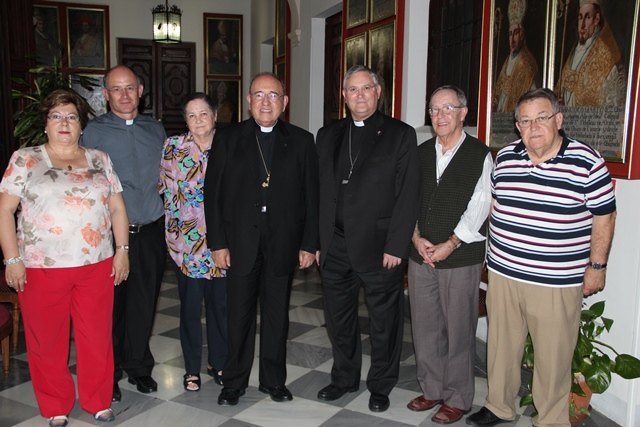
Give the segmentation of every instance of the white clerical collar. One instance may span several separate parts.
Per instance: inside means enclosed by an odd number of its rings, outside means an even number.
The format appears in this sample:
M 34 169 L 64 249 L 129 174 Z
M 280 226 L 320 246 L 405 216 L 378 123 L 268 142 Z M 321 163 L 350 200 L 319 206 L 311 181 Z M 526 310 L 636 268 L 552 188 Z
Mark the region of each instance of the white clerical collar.
M 125 121 L 126 125 L 128 126 L 133 125 L 134 121 L 133 119 L 128 119 L 126 120 Z
M 271 133 L 276 125 L 277 124 L 277 120 L 272 126 L 268 127 L 263 126 L 256 122 L 260 128 L 261 132 L 266 133 Z
M 366 122 L 362 121 L 353 120 L 354 125 L 357 127 L 364 127 Z

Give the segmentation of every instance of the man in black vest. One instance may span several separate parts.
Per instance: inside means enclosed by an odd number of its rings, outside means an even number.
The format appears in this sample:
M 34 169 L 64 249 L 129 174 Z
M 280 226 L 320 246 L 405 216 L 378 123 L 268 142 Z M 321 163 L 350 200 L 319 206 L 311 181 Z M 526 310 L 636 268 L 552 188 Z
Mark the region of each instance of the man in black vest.
M 389 408 L 388 395 L 398 380 L 403 326 L 403 259 L 407 259 L 412 231 L 417 216 L 419 195 L 419 171 L 416 132 L 411 126 L 377 111 L 381 90 L 377 75 L 367 67 L 356 65 L 347 72 L 343 82 L 343 92 L 351 116 L 319 130 L 317 140 L 320 168 L 320 230 L 321 256 L 319 261 L 323 284 L 325 318 L 333 352 L 332 383 L 318 392 L 318 399 L 331 402 L 359 388 L 362 357 L 358 315 L 359 291 L 363 288 L 370 321 L 371 365 L 367 379 L 367 387 L 370 392 L 369 409 L 377 413 Z
M 409 265 L 409 290 L 417 375 L 423 394 L 409 402 L 407 408 L 416 411 L 423 411 L 442 404 L 432 420 L 442 425 L 456 422 L 471 408 L 474 394 L 474 373 L 475 335 L 478 313 L 478 288 L 485 252 L 486 219 L 491 205 L 490 180 L 493 162 L 489 150 L 484 144 L 464 132 L 463 125 L 467 111 L 466 96 L 458 87 L 442 86 L 433 92 L 429 105 L 429 112 L 436 137 L 425 142 L 418 149 L 422 173 L 422 191 L 419 217 L 413 234 Z

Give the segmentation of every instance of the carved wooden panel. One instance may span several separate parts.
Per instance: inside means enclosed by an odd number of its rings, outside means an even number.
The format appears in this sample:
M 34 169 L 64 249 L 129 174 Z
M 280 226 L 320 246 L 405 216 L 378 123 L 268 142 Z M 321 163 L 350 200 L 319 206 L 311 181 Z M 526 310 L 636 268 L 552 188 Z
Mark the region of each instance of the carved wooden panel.
M 195 43 L 181 43 L 173 45 L 158 45 L 156 50 L 158 83 L 158 112 L 168 135 L 184 132 L 186 128 L 182 112 L 182 106 L 188 95 L 195 91 Z
M 157 112 L 154 108 L 154 87 L 153 76 L 154 48 L 152 40 L 134 39 L 124 39 L 118 38 L 117 44 L 118 52 L 118 63 L 129 67 L 136 73 L 144 87 L 143 94 L 140 103 L 139 111 L 144 114 L 152 115 L 153 117 L 158 118 Z
M 118 63 L 129 66 L 139 76 L 144 87 L 141 103 L 141 112 L 161 120 L 168 135 L 173 135 L 182 132 L 187 128 L 182 116 L 182 105 L 187 96 L 195 91 L 195 43 L 159 44 L 150 40 L 118 38 Z

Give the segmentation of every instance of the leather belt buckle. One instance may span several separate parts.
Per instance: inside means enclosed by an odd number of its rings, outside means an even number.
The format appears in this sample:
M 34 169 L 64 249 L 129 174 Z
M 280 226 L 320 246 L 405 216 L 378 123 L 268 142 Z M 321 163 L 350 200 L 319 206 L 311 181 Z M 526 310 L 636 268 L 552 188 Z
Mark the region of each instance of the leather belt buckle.
M 135 234 L 139 233 L 143 225 L 135 224 L 130 224 L 129 227 L 129 233 L 131 234 Z

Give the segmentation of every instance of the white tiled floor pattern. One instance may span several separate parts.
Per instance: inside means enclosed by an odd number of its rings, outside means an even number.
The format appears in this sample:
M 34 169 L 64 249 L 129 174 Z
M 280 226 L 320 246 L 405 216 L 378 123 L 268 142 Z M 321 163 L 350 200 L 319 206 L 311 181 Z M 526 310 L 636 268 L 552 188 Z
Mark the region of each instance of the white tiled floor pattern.
M 220 389 L 206 374 L 202 376 L 202 390 L 197 393 L 186 393 L 181 385 L 183 372 L 180 345 L 177 334 L 179 302 L 172 274 L 167 272 L 158 306 L 151 347 L 157 363 L 152 374 L 159 384 L 158 392 L 147 395 L 139 393 L 125 379 L 119 383 L 123 393 L 122 402 L 113 405 L 117 418 L 113 425 L 132 427 L 183 426 L 246 426 L 301 427 L 324 426 L 437 426 L 430 419 L 436 409 L 420 413 L 407 410 L 406 403 L 418 395 L 413 354 L 409 351 L 402 357 L 400 385 L 390 394 L 391 406 L 387 412 L 374 414 L 368 410 L 368 393 L 363 381 L 359 393 L 351 393 L 332 403 L 318 401 L 315 396 L 318 390 L 328 384 L 331 365 L 330 344 L 324 327 L 319 280 L 315 273 L 299 274 L 295 281 L 291 299 L 291 339 L 288 345 L 288 385 L 294 396 L 293 402 L 275 403 L 257 390 L 257 363 L 254 364 L 247 393 L 236 407 L 220 407 L 216 402 Z M 0 426 L 43 427 L 47 422 L 39 415 L 30 380 L 11 387 L 0 387 Z M 71 416 L 70 427 L 78 427 L 96 425 L 95 421 L 76 404 Z M 486 379 L 476 376 L 476 394 L 474 410 L 482 406 L 486 393 Z M 12 366 L 20 363 L 22 371 L 26 372 L 26 353 L 18 354 Z M 531 418 L 521 415 L 513 426 L 531 426 Z M 407 320 L 404 337 L 409 350 L 411 338 L 410 326 Z M 365 378 L 369 365 L 369 357 L 364 355 L 361 378 Z M 465 425 L 463 420 L 453 425 Z M 72 351 L 71 364 L 75 361 Z

